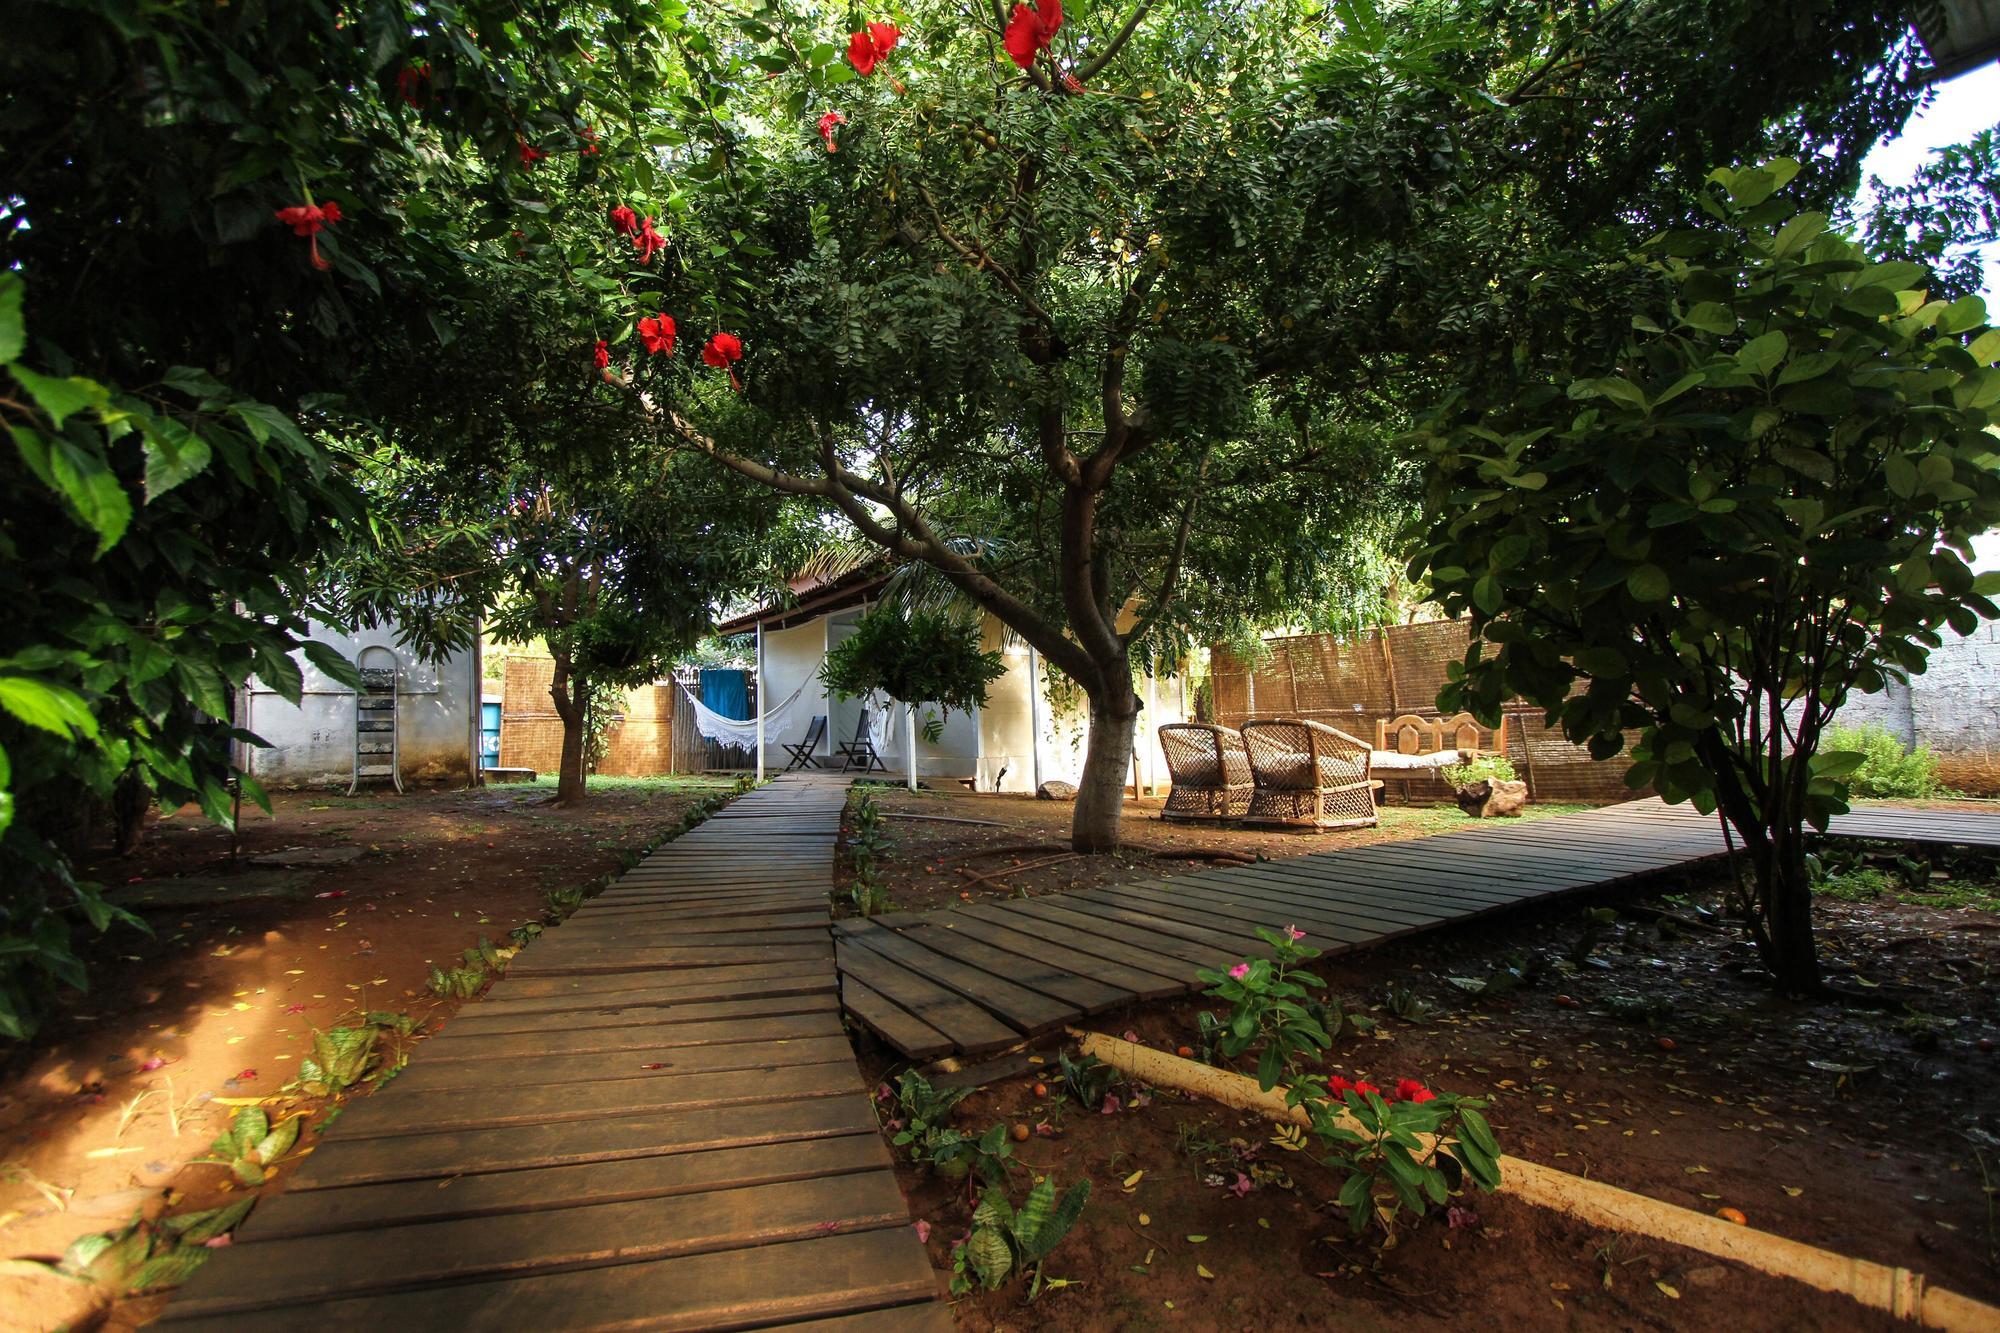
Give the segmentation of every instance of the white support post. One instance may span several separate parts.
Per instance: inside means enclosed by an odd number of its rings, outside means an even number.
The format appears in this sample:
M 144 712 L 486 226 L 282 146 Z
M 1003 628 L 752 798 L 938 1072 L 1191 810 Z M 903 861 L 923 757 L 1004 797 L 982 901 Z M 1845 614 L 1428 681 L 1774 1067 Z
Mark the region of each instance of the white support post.
M 1041 677 L 1037 651 L 1031 643 L 1029 649 L 1029 693 L 1031 729 L 1031 761 L 1032 779 L 1035 792 L 1039 794 L 1042 784 L 1040 741 L 1040 693 Z
M 766 746 L 765 725 L 764 719 L 766 707 L 764 632 L 761 620 L 757 626 L 755 675 L 756 685 L 756 780 L 760 783 L 765 780 Z
M 908 790 L 914 792 L 918 789 L 916 745 L 917 711 L 915 704 L 908 704 L 907 709 L 906 724 L 907 728 L 906 745 L 906 783 Z

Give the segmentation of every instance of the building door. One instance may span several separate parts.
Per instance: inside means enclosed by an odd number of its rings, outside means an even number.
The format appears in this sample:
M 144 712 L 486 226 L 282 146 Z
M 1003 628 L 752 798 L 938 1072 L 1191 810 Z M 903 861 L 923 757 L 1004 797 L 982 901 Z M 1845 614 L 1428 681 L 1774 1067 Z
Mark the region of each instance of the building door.
M 481 726 L 478 765 L 481 770 L 499 766 L 501 720 L 502 706 L 500 702 L 481 702 Z

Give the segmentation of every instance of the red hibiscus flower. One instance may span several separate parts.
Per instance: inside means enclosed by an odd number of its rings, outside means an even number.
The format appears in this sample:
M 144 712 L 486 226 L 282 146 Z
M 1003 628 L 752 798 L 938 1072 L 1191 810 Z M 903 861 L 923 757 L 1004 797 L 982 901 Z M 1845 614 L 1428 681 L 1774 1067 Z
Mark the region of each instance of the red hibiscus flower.
M 644 218 L 632 239 L 636 249 L 638 249 L 642 263 L 649 264 L 655 254 L 666 247 L 667 242 L 664 236 L 655 229 L 655 219 L 651 214 Z
M 741 341 L 736 335 L 725 332 L 718 332 L 710 337 L 702 351 L 702 359 L 709 367 L 728 368 L 732 387 L 741 393 L 743 386 L 732 364 L 742 359 Z
M 851 33 L 847 58 L 862 77 L 872 76 L 878 62 L 887 56 L 900 41 L 900 29 L 892 23 L 877 22 L 869 24 L 862 30 Z
M 1354 1086 L 1352 1082 L 1341 1076 L 1336 1075 L 1329 1078 L 1328 1085 L 1329 1094 L 1332 1098 L 1339 1099 L 1343 1098 L 1346 1091 Z
M 593 127 L 585 126 L 580 133 L 583 143 L 579 153 L 584 156 L 597 156 L 600 150 L 597 140 L 597 134 Z
M 1421 1103 L 1436 1099 L 1436 1095 L 1418 1080 L 1407 1078 L 1398 1080 L 1390 1100 Z
M 835 130 L 837 126 L 845 124 L 848 119 L 839 111 L 829 111 L 818 119 L 818 131 L 824 142 L 829 154 L 836 152 Z
M 331 263 L 322 257 L 317 247 L 317 234 L 325 227 L 342 221 L 342 213 L 336 201 L 329 200 L 322 204 L 305 204 L 277 210 L 274 215 L 280 223 L 290 227 L 296 236 L 310 238 L 310 261 L 315 269 L 325 271 L 331 269 Z
M 1352 1085 L 1353 1090 L 1359 1095 L 1365 1096 L 1369 1094 L 1380 1095 L 1381 1089 L 1369 1082 L 1357 1079 Z
M 547 153 L 535 147 L 523 138 L 519 138 L 519 159 L 524 168 L 532 168 L 535 163 L 547 157 Z
M 610 219 L 615 229 L 619 234 L 629 236 L 638 230 L 639 223 L 638 214 L 627 205 L 620 204 L 610 210 Z
M 1040 0 L 1040 6 L 1035 9 L 1024 3 L 1016 3 L 1004 35 L 1004 46 L 1012 60 L 1024 70 L 1030 67 L 1036 55 L 1049 46 L 1063 19 L 1060 0 Z
M 406 66 L 396 74 L 397 93 L 410 107 L 422 109 L 429 102 L 432 71 L 428 62 Z
M 677 337 L 676 323 L 672 317 L 660 312 L 654 316 L 641 319 L 637 324 L 637 331 L 648 353 L 672 355 Z
M 609 367 L 610 360 L 607 342 L 602 339 L 597 339 L 593 354 L 593 361 L 596 368 L 602 371 Z

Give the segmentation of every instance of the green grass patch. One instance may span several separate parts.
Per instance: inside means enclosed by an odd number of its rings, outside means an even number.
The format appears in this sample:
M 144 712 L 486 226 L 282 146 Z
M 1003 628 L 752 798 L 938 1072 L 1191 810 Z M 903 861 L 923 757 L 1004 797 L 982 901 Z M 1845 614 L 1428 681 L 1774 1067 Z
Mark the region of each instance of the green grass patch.
M 688 774 L 666 774 L 646 776 L 625 776 L 593 775 L 588 778 L 586 792 L 606 792 L 689 795 L 698 797 L 735 789 L 732 777 Z M 558 777 L 553 774 L 539 774 L 532 784 L 510 783 L 504 786 L 524 787 L 528 786 L 553 792 L 558 786 Z
M 1421 835 L 1458 831 L 1484 824 L 1505 824 L 1507 820 L 1475 820 L 1452 804 L 1425 807 L 1386 805 L 1378 807 L 1381 828 L 1402 834 Z M 1590 805 L 1559 803 L 1531 804 L 1524 809 L 1520 820 L 1534 820 L 1579 813 L 1598 808 Z

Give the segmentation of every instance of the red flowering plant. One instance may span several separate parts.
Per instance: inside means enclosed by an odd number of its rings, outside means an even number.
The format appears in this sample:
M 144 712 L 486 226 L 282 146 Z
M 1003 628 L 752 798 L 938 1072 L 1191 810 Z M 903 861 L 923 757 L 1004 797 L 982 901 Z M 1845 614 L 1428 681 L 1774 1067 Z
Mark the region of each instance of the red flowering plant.
M 837 127 L 846 123 L 847 119 L 844 114 L 838 111 L 828 111 L 818 119 L 818 131 L 829 154 L 838 151 L 834 133 Z
M 632 237 L 633 244 L 638 251 L 641 264 L 649 264 L 656 253 L 666 247 L 667 242 L 665 237 L 655 229 L 655 218 L 649 214 L 641 222 Z
M 734 368 L 734 364 L 742 359 L 742 349 L 740 340 L 736 335 L 726 332 L 717 332 L 708 339 L 701 354 L 703 362 L 710 367 L 728 369 L 732 387 L 741 392 L 743 385 Z
M 677 338 L 677 324 L 670 315 L 659 313 L 637 321 L 637 332 L 648 354 L 672 356 Z
M 1248 958 L 1222 971 L 1206 969 L 1197 974 L 1209 986 L 1205 992 L 1233 1006 L 1216 1037 L 1216 1048 L 1224 1057 L 1256 1052 L 1259 1084 L 1267 1092 L 1283 1081 L 1287 1105 L 1305 1112 L 1311 1136 L 1292 1125 L 1281 1126 L 1272 1143 L 1302 1153 L 1317 1145 L 1316 1158 L 1342 1178 L 1339 1199 L 1357 1236 L 1376 1220 L 1389 1235 L 1403 1209 L 1419 1217 L 1469 1182 L 1488 1192 L 1499 1186 L 1498 1147 L 1481 1113 L 1484 1101 L 1434 1091 L 1417 1079 L 1400 1078 L 1388 1090 L 1368 1080 L 1321 1073 L 1315 1068 L 1342 1022 L 1338 1008 L 1313 999 L 1308 988 L 1323 988 L 1324 981 L 1299 967 L 1321 953 L 1302 944 L 1306 932 L 1288 924 L 1281 932 L 1260 926 L 1256 932 L 1270 947 L 1270 958 Z
M 1038 54 L 1049 46 L 1064 20 L 1060 0 L 1041 0 L 1034 6 L 1016 2 L 1002 42 L 1010 57 L 1019 68 L 1028 69 Z
M 326 271 L 332 268 L 331 262 L 322 257 L 318 243 L 318 233 L 325 227 L 339 223 L 342 219 L 342 213 L 337 201 L 328 200 L 322 204 L 307 203 L 276 210 L 274 215 L 277 221 L 291 228 L 295 236 L 308 238 L 310 243 L 310 261 L 315 270 Z
M 851 33 L 847 55 L 849 61 L 862 77 L 872 77 L 879 62 L 893 50 L 900 40 L 900 30 L 894 23 L 875 22 L 867 24 L 862 30 Z
M 629 205 L 620 204 L 613 207 L 609 213 L 610 220 L 615 230 L 621 235 L 630 236 L 639 230 L 639 217 Z

